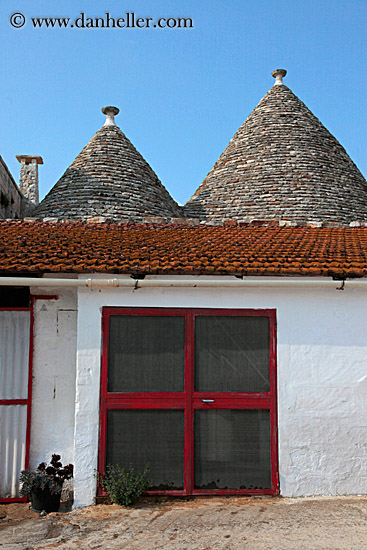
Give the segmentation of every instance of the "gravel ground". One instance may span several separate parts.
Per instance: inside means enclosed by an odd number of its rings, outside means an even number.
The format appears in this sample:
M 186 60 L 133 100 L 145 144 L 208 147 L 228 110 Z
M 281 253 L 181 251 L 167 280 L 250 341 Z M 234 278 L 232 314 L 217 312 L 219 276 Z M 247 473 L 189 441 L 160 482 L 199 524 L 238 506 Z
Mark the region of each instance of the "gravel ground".
M 51 514 L 43 518 L 29 509 L 29 504 L 0 505 L 0 550 L 23 550 L 52 549 L 65 550 L 86 549 L 161 550 L 165 549 L 182 550 L 320 550 L 367 550 L 367 497 L 307 498 L 294 499 L 278 498 L 231 498 L 200 498 L 189 500 L 168 499 L 146 500 L 134 508 L 124 508 L 113 505 L 99 505 L 61 514 Z

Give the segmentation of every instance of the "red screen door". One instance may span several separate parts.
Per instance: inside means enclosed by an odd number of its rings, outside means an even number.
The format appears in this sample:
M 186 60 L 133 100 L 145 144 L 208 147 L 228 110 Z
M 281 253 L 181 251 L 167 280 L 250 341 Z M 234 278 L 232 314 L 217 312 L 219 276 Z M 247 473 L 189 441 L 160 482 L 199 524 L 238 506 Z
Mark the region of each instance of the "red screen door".
M 149 463 L 149 476 L 152 480 L 149 492 L 156 494 L 188 495 L 195 494 L 274 494 L 278 492 L 277 469 L 275 334 L 275 310 L 241 310 L 105 308 L 103 312 L 103 343 L 101 393 L 101 417 L 99 471 L 103 472 L 107 464 L 133 465 L 136 471 L 141 471 Z

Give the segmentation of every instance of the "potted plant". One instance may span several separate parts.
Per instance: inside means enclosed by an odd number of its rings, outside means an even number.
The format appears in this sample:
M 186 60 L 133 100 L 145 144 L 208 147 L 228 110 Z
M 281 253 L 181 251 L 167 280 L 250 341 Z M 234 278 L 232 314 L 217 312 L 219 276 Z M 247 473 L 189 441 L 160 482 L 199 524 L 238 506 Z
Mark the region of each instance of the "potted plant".
M 61 456 L 57 454 L 53 454 L 49 465 L 43 461 L 37 468 L 36 471 L 22 470 L 20 476 L 20 481 L 22 485 L 20 492 L 21 495 L 26 495 L 31 501 L 32 505 L 32 509 L 38 512 L 57 512 L 59 508 L 62 488 L 64 481 L 73 477 L 73 465 L 71 464 L 63 467 L 60 461 Z

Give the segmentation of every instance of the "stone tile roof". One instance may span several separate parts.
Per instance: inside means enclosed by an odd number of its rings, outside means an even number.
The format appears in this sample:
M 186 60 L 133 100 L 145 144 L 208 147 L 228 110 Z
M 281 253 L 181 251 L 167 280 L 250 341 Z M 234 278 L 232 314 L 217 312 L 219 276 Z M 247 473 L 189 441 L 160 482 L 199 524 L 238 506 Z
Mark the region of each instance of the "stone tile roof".
M 99 273 L 186 275 L 200 274 L 219 275 L 287 275 L 361 277 L 367 277 L 367 227 L 344 228 L 280 227 L 270 225 L 261 227 L 201 226 L 130 224 L 43 223 L 15 222 L 0 222 L 0 271 L 1 275 L 52 272 L 79 273 L 101 272 Z
M 56 217 L 62 219 L 85 219 L 101 216 L 107 217 L 113 221 L 119 221 L 126 219 L 141 221 L 144 216 L 178 217 L 182 215 L 180 208 L 169 194 L 152 169 L 120 129 L 114 125 L 104 125 L 93 137 L 40 204 L 33 215 L 41 217 Z
M 224 218 L 234 218 L 240 220 L 281 218 L 287 220 L 301 221 L 314 220 L 339 222 L 347 224 L 356 219 L 367 220 L 367 182 L 341 145 L 286 85 L 282 84 L 273 86 L 245 121 L 197 190 L 183 208 L 187 217 L 198 217 L 204 221 L 220 222 Z

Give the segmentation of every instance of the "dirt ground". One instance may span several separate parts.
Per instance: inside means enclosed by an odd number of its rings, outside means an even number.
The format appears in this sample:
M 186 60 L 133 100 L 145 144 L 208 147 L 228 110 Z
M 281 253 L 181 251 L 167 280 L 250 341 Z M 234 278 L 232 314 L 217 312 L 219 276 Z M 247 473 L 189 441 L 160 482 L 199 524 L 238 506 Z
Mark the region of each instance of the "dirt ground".
M 0 550 L 29 550 L 44 549 L 73 550 L 77 549 L 170 550 L 324 550 L 367 550 L 367 497 L 343 497 L 331 498 L 325 497 L 296 499 L 276 498 L 219 498 L 171 499 L 145 500 L 133 508 L 125 508 L 114 505 L 100 505 L 65 513 L 54 513 L 43 517 L 29 509 L 29 504 L 0 505 Z

